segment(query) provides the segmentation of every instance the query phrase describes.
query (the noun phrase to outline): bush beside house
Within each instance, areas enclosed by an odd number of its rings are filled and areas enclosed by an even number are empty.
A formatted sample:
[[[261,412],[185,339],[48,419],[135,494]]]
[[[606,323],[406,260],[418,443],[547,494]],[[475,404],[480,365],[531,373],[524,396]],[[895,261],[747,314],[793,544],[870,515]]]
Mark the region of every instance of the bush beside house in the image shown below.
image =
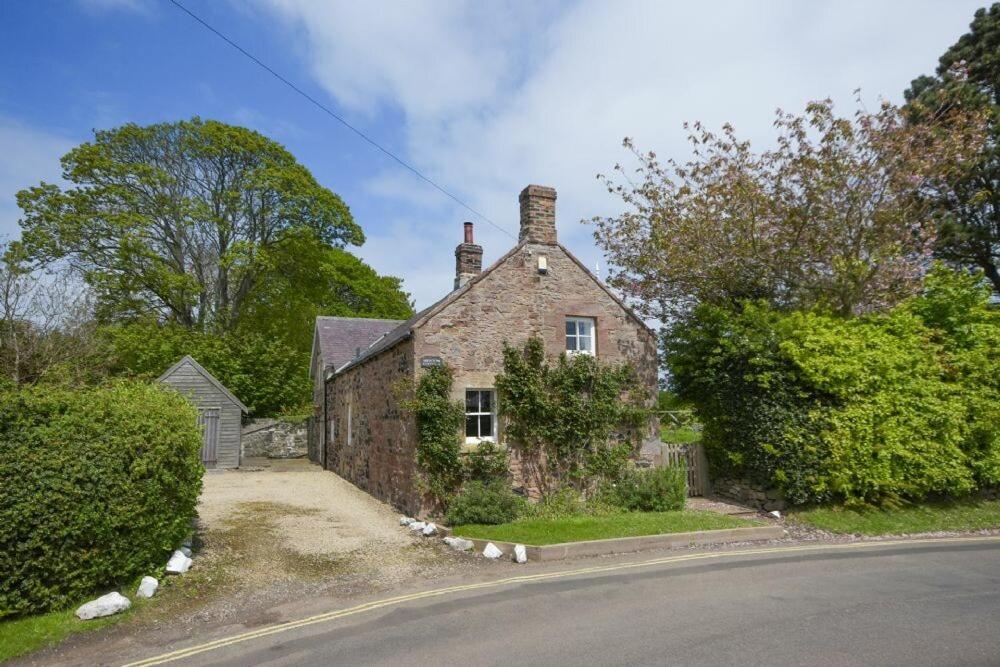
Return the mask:
[[[989,305],[989,293],[976,278],[938,267],[926,280],[924,293],[884,313],[848,318],[820,310],[784,311],[759,302],[747,302],[734,309],[704,305],[668,333],[665,347],[674,385],[683,398],[693,401],[704,424],[704,442],[715,476],[746,480],[763,488],[778,488],[791,503],[845,502],[849,504],[875,504],[961,496],[1000,484],[1000,314]]]
[[[81,598],[158,570],[189,531],[200,489],[203,469],[200,459],[201,438],[194,408],[178,393],[154,384],[123,383],[104,388],[68,389],[45,386],[0,393],[0,573],[0,617],[59,609],[77,603]]]

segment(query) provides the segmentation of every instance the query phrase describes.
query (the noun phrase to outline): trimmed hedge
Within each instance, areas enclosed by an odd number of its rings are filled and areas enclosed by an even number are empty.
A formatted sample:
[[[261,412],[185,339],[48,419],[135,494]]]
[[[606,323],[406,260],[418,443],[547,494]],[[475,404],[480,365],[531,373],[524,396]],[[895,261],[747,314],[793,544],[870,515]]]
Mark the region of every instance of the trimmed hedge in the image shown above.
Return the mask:
[[[975,279],[939,267],[927,277],[925,293],[887,313],[847,319],[822,311],[782,312],[760,303],[745,303],[737,310],[702,305],[688,320],[673,327],[666,338],[667,359],[676,391],[695,404],[704,425],[704,443],[715,475],[739,477],[784,490],[788,500],[798,504],[815,502],[880,503],[945,496],[958,497],[1000,482],[1000,314],[988,304],[989,293]]]
[[[0,617],[65,608],[90,595],[131,582],[162,567],[171,552],[187,535],[201,488],[200,436],[196,410],[178,393],[157,385],[125,383],[109,387],[83,390],[39,387],[0,393]]]

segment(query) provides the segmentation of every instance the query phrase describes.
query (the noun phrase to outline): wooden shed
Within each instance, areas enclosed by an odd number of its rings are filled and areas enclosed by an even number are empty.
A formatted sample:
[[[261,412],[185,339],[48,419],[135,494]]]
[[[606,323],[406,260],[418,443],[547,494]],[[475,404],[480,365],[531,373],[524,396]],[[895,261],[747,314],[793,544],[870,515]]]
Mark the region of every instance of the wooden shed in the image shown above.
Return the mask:
[[[242,414],[249,411],[247,407],[191,356],[185,356],[160,376],[159,381],[171,386],[187,397],[199,410],[199,422],[204,428],[203,435],[202,460],[207,468],[238,468],[241,461],[241,430]]]

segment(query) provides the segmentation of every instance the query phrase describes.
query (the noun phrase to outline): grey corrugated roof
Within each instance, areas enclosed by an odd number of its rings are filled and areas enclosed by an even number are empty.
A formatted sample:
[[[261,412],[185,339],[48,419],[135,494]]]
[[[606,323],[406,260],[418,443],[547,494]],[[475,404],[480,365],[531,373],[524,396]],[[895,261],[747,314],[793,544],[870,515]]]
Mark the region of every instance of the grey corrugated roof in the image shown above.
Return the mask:
[[[402,320],[319,316],[316,321],[317,338],[325,367],[339,368],[354,358],[359,347],[364,353],[375,340],[401,323]]]

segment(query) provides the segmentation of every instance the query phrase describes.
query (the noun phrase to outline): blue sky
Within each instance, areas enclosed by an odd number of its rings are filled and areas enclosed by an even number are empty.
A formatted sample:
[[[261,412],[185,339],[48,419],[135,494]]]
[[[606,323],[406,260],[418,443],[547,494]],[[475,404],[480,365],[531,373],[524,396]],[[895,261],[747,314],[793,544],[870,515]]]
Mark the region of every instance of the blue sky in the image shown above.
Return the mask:
[[[858,88],[869,106],[882,97],[898,102],[911,79],[934,68],[938,56],[964,32],[979,2],[686,2],[339,2],[312,0],[184,0],[189,7],[373,137],[516,235],[518,191],[529,182],[557,187],[559,239],[592,267],[600,256],[582,219],[620,209],[593,177],[628,159],[620,144],[626,134],[664,157],[686,158],[683,121],[732,122],[740,134],[766,147],[775,107],[799,112],[807,101],[831,96],[846,115],[853,111],[853,91]],[[420,308],[450,290],[462,220],[473,219],[488,262],[500,256],[513,241],[413,177],[239,55],[165,0],[0,0],[0,235],[16,236],[18,212],[12,197],[18,188],[59,177],[58,157],[97,128],[201,116],[249,126],[281,142],[327,186],[345,198],[370,240],[357,252],[381,272],[401,276]]]

